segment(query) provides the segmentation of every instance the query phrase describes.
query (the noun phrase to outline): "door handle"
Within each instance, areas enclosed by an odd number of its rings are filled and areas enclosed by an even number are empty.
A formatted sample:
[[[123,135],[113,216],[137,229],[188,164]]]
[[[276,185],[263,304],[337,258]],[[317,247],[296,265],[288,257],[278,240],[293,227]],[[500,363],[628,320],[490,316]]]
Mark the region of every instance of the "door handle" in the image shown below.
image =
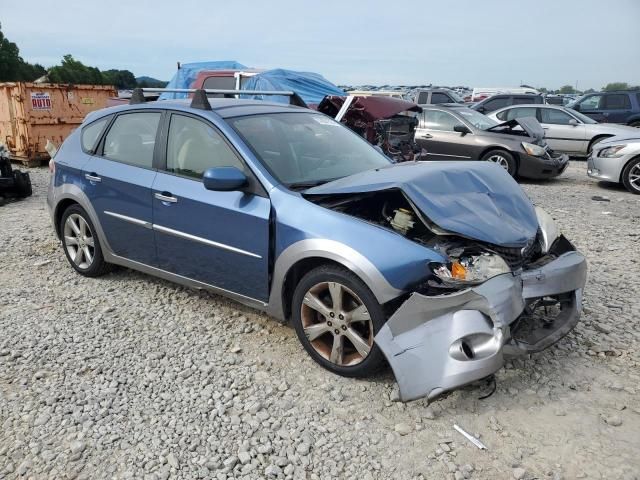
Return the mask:
[[[89,173],[85,174],[85,178],[90,181],[93,182],[101,182],[101,177],[100,177],[94,172]]]
[[[173,196],[170,192],[164,192],[160,193],[155,193],[154,197],[163,202],[175,203],[179,200],[177,198]]]
[[[426,139],[434,138],[433,137],[433,135],[426,133],[421,135],[421,138]]]

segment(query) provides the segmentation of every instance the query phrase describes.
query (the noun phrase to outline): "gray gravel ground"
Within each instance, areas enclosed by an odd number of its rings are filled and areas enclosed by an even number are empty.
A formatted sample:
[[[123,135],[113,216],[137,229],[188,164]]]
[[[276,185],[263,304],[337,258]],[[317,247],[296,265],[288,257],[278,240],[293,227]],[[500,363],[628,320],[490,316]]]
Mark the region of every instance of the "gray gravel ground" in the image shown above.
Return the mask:
[[[602,185],[587,179],[585,162],[574,162],[560,179],[523,185],[534,201],[548,210],[589,260],[590,272],[584,299],[584,317],[577,329],[552,349],[506,366],[497,376],[497,391],[485,400],[477,399],[489,390],[484,383],[467,387],[429,405],[422,401],[405,404],[394,402],[394,381],[389,371],[367,381],[339,378],[320,368],[304,353],[292,329],[254,311],[214,295],[200,293],[122,268],[100,279],[86,279],[72,271],[54,237],[45,206],[47,170],[31,169],[36,194],[28,199],[0,207],[0,478],[120,478],[153,479],[179,478],[408,479],[412,478],[621,479],[640,478],[640,380],[638,345],[640,338],[640,199],[613,185]],[[452,428],[454,422],[477,436],[489,447],[480,452]],[[593,201],[595,195],[607,197],[610,201]]]

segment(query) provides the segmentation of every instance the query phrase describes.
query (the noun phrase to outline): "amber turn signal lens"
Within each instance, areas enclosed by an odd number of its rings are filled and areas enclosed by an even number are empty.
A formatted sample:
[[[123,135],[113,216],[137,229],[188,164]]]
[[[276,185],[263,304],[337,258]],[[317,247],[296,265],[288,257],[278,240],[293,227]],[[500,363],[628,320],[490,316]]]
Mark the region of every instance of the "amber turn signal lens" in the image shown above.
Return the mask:
[[[457,261],[452,263],[451,272],[453,278],[460,280],[464,280],[466,277],[466,272],[467,274],[465,267],[458,262]]]

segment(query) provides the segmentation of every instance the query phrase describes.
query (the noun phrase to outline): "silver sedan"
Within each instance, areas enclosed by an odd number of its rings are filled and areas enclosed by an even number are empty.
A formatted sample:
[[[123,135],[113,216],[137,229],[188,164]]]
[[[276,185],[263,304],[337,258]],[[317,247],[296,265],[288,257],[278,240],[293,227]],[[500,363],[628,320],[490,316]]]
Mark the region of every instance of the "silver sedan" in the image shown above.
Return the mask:
[[[596,144],[606,138],[618,135],[625,135],[638,134],[638,130],[633,127],[613,124],[600,123],[580,113],[566,107],[550,105],[515,105],[492,112],[489,117],[502,122],[521,117],[536,117],[545,130],[545,140],[552,150],[576,156],[587,156]]]
[[[593,178],[606,181],[621,183],[632,193],[636,194],[640,194],[640,130],[636,129],[636,135],[632,136],[629,135],[609,138],[599,143],[593,150],[588,160],[588,175]]]

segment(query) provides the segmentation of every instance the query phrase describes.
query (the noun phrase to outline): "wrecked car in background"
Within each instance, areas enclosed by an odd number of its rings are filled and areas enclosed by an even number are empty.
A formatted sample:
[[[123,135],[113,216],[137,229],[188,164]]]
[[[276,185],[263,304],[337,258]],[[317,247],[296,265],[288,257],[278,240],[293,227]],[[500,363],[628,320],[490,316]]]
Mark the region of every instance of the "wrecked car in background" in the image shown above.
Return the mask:
[[[507,172],[494,164],[462,162],[407,162],[395,164],[357,134],[323,114],[295,106],[240,99],[209,99],[201,89],[188,101],[143,102],[143,95],[133,95],[134,104],[95,112],[64,143],[53,160],[48,200],[52,221],[69,264],[82,276],[102,276],[115,263],[200,289],[213,291],[292,322],[302,346],[317,363],[336,374],[353,377],[368,376],[388,362],[394,371],[402,399],[430,398],[487,376],[502,367],[505,357],[541,351],[565,336],[578,322],[586,273],[586,260],[565,238],[549,215],[534,206]]]
[[[481,160],[495,163],[508,171],[511,176],[538,179],[552,178],[563,173],[569,163],[569,155],[556,153],[548,146],[544,138],[544,130],[538,121],[532,117],[519,118],[500,123],[463,105],[435,105],[424,107],[415,136],[416,145],[426,149],[426,160]]]
[[[396,162],[418,160],[422,159],[424,153],[414,140],[415,132],[418,122],[416,115],[422,111],[421,107],[411,102],[386,96],[367,96],[351,95],[347,97],[341,96],[326,96],[318,106],[317,110],[335,119],[365,138],[373,145],[381,148],[384,153]]]

